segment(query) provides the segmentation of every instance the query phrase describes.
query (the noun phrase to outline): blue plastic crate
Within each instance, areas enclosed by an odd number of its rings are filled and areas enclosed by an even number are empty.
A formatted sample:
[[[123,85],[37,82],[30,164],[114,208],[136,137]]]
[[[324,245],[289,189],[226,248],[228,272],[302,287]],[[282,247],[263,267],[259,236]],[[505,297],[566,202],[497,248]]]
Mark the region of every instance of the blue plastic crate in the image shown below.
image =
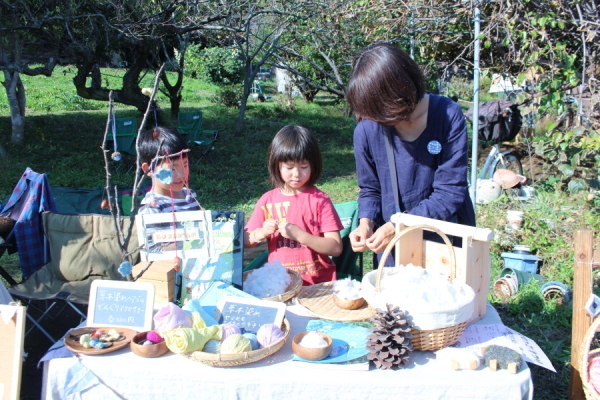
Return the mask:
[[[531,273],[533,274],[537,273],[539,264],[542,259],[543,258],[533,255],[510,253],[501,253],[501,255],[504,259],[504,268],[510,268]]]

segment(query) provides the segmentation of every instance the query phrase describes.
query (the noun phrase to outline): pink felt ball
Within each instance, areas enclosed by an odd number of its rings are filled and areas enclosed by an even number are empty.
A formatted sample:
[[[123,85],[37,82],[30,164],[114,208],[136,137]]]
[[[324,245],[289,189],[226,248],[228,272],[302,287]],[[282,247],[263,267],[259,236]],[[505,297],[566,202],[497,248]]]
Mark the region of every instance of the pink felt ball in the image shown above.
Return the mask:
[[[237,326],[233,324],[232,324],[224,323],[226,324],[221,324],[222,336],[221,340],[225,340],[228,337],[234,334],[241,334],[241,329]]]
[[[281,339],[285,336],[284,332],[277,326],[273,324],[265,324],[260,327],[257,332],[256,335],[261,348],[267,347],[273,344]]]
[[[600,393],[600,358],[595,358],[589,362],[589,370],[590,382],[594,388],[597,393]]]
[[[157,333],[153,331],[149,331],[146,335],[146,339],[150,341],[154,344],[155,344],[159,343],[163,341],[163,338]]]

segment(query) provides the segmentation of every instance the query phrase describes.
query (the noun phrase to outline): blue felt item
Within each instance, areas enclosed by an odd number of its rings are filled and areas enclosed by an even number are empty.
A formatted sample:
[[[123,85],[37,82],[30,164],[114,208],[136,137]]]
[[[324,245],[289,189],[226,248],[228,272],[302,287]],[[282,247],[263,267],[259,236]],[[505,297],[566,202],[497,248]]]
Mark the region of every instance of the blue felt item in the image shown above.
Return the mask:
[[[153,174],[155,177],[165,184],[171,184],[173,181],[173,175],[171,169],[159,168],[157,172]]]
[[[132,268],[133,268],[132,264],[126,261],[121,263],[118,269],[118,272],[123,276],[127,276],[131,274],[132,272]]]

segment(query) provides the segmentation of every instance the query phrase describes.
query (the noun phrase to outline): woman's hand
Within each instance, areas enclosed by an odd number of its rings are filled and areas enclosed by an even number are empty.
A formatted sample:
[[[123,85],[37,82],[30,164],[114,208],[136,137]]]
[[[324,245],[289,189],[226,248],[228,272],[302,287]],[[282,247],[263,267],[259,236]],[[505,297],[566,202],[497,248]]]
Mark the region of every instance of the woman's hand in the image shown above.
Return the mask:
[[[383,251],[387,246],[395,234],[395,229],[392,223],[388,222],[380,227],[377,231],[366,240],[366,247],[371,250],[375,253],[379,253]]]
[[[367,239],[370,238],[373,233],[373,222],[366,218],[361,218],[360,222],[358,227],[349,234],[350,243],[354,252],[363,252],[369,249],[366,243]]]

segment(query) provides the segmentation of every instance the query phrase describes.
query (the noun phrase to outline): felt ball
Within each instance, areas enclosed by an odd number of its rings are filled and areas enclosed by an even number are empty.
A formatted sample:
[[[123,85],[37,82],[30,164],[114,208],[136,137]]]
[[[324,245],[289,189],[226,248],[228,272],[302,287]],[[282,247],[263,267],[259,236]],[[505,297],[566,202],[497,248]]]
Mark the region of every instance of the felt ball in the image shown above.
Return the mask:
[[[256,335],[261,348],[267,347],[273,344],[285,336],[282,330],[277,326],[273,324],[265,324],[260,327],[257,332]]]
[[[149,340],[145,340],[143,343],[143,345],[151,345],[155,344],[153,342]]]
[[[251,351],[251,345],[248,339],[241,335],[242,334],[236,333],[238,334],[232,334],[222,341],[220,351],[221,354],[236,354]]]
[[[204,352],[216,354],[220,353],[221,343],[222,345],[221,341],[220,341],[212,339],[207,342],[202,350]]]
[[[131,275],[133,267],[132,264],[127,261],[125,261],[121,263],[118,269],[118,272],[123,276]]]
[[[252,350],[256,350],[260,348],[260,345],[257,338],[256,334],[249,332],[241,334],[250,342]]]
[[[159,343],[163,341],[163,338],[157,333],[153,331],[149,331],[146,335],[146,339],[154,344]]]
[[[241,334],[241,329],[237,326],[233,324],[229,324],[227,323],[225,324],[221,324],[222,334],[221,340],[223,341],[228,337],[234,334]]]

